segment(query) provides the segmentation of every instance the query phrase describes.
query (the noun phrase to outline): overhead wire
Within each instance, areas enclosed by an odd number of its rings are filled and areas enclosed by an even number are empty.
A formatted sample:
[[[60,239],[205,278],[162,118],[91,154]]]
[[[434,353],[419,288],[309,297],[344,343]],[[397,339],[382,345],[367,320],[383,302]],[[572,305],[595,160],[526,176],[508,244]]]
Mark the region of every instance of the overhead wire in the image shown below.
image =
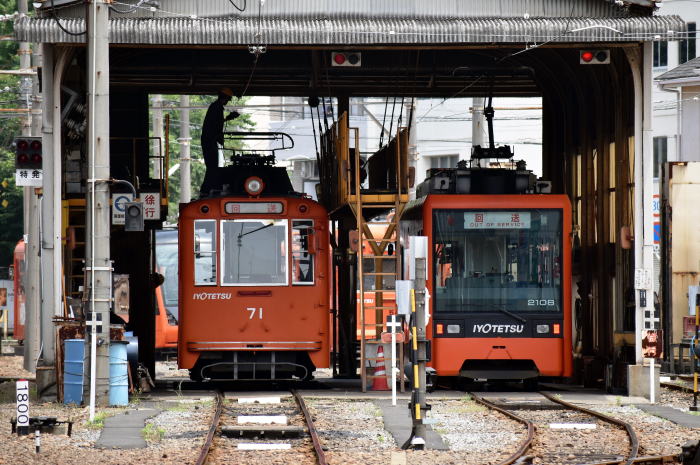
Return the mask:
[[[237,5],[233,0],[229,0],[229,4],[230,3],[240,12],[244,12],[246,8],[247,4],[247,0],[243,0],[243,6],[242,8]]]
[[[51,0],[51,6],[50,15],[54,20],[59,28],[60,29],[64,32],[70,35],[75,36],[79,36],[87,34],[87,28],[85,31],[81,32],[78,33],[67,30],[60,22],[56,14],[55,10],[54,0]],[[86,5],[86,9],[87,11],[87,7]]]

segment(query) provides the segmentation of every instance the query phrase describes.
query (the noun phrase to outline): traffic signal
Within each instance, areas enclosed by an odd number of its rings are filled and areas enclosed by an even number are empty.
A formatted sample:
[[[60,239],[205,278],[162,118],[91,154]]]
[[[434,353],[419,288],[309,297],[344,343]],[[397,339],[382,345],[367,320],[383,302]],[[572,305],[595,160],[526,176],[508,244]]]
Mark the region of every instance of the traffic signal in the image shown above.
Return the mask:
[[[125,222],[124,231],[144,231],[144,219],[143,202],[129,202],[125,203]]]
[[[29,169],[33,170],[38,169],[42,169],[43,154],[42,153],[42,144],[41,137],[20,137],[15,139],[15,145],[16,155],[15,159],[16,163],[16,169]]]
[[[579,50],[580,64],[588,64],[592,65],[599,64],[610,64],[610,50]]]
[[[332,52],[331,61],[332,66],[337,67],[361,67],[361,52]]]

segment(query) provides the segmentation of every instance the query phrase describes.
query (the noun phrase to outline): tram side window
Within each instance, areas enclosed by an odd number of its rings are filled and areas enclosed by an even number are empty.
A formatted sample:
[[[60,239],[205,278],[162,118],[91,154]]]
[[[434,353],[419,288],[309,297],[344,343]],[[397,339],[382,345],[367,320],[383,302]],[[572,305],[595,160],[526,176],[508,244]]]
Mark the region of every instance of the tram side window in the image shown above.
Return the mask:
[[[313,233],[313,220],[292,220],[291,245],[292,243],[292,283],[298,285],[309,285],[314,283],[314,255],[315,251],[313,245],[314,238]]]
[[[195,258],[194,262],[195,266],[194,274],[195,278],[195,285],[216,285],[216,220],[195,220],[194,225],[194,250]]]

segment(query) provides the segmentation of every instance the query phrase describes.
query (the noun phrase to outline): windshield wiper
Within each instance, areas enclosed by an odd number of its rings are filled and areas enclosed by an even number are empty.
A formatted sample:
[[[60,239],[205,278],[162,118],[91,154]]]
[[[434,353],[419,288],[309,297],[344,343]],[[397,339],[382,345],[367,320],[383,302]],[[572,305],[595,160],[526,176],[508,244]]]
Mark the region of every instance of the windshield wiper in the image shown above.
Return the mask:
[[[494,304],[486,304],[487,307],[491,307],[496,309],[505,314],[523,323],[527,323],[527,320],[520,316],[508,310],[501,306]],[[461,305],[472,307],[479,307],[483,309],[484,305],[466,303]]]
[[[505,309],[504,307],[493,304],[490,305],[490,306],[511,317],[522,322],[522,323],[526,323],[527,320]]]
[[[249,231],[245,233],[238,233],[240,234],[236,237],[239,239],[243,237],[244,236],[254,233],[272,226],[274,225],[274,223],[270,223],[270,224],[265,225],[251,231]]]

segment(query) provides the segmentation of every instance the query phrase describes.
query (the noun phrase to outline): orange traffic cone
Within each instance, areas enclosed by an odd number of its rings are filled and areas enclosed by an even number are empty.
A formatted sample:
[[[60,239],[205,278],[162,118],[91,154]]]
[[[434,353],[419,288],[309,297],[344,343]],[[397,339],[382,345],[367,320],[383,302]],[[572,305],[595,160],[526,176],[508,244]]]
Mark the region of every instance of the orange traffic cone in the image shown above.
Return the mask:
[[[384,391],[390,390],[387,383],[386,376],[384,361],[383,346],[380,344],[378,347],[376,365],[374,373],[374,378],[372,385],[371,390]]]

